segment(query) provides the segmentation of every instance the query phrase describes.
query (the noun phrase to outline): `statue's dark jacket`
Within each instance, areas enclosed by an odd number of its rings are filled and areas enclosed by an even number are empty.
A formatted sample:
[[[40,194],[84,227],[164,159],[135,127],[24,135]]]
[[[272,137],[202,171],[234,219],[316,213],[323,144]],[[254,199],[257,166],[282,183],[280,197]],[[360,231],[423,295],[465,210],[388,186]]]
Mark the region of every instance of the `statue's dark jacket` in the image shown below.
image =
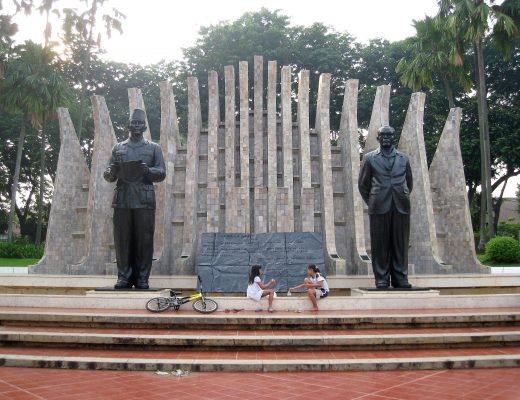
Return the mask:
[[[410,214],[410,196],[413,186],[413,181],[411,169],[408,157],[404,154],[394,149],[395,156],[395,160],[392,167],[379,148],[378,149],[368,153],[364,157],[360,172],[358,184],[359,190],[363,199],[368,205],[368,214],[384,214],[390,211],[393,203],[398,212],[402,214]]]
[[[112,150],[110,164],[120,165],[124,162],[142,160],[149,168],[149,173],[143,176],[137,178],[127,177],[121,169],[115,174],[108,169],[105,173],[105,179],[112,182],[117,179],[114,196],[112,204],[113,208],[142,209],[155,209],[156,203],[153,182],[159,182],[165,179],[165,165],[161,149],[159,145],[143,138],[137,142],[130,139],[130,138],[115,145]]]

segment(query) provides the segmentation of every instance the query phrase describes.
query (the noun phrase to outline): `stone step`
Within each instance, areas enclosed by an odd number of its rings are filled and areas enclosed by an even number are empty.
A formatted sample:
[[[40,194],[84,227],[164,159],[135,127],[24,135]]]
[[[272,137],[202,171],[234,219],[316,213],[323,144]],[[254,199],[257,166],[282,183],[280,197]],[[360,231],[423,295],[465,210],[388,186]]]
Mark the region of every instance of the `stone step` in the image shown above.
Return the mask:
[[[44,308],[36,309],[16,307],[3,307],[0,311],[0,325],[51,326],[118,328],[173,329],[223,329],[227,330],[240,329],[306,329],[310,327],[322,329],[369,329],[479,327],[520,326],[520,309],[490,309],[429,310],[391,310],[353,311],[324,311],[317,314],[310,312],[277,312],[273,314],[242,311],[235,313],[218,312],[207,315],[189,311],[168,311],[156,314],[144,310],[90,309],[60,309]],[[113,301],[106,297],[105,302]]]
[[[335,296],[334,278],[330,278],[332,294],[319,302],[321,312],[334,312],[339,309],[341,312],[381,310],[438,310],[467,309],[479,306],[478,310],[484,309],[511,308],[520,311],[520,294],[470,295],[443,295],[436,292],[434,297],[426,293],[412,292],[370,292],[360,296],[354,296],[358,291],[352,287],[350,296]],[[85,295],[69,294],[5,293],[0,293],[0,307],[77,308],[132,310],[144,309],[147,299],[158,296],[152,292],[144,292],[146,296],[136,296],[131,292],[95,292],[87,290]],[[59,282],[65,287],[89,287],[112,287],[117,277],[111,276],[108,280],[93,276],[88,280],[71,276],[67,281],[54,279],[54,275],[30,281],[35,283],[35,287],[59,287]],[[248,299],[243,295],[232,296],[219,294],[209,295],[218,302],[220,311],[239,309],[253,311],[259,308],[267,309],[267,300],[263,299],[258,303]],[[275,310],[299,312],[310,310],[311,304],[305,293],[293,293],[290,297],[283,293],[279,293],[274,303]],[[195,286],[195,279],[187,277],[156,279],[152,276],[150,281],[153,288],[175,288],[182,291],[186,294],[193,293]],[[3,286],[10,286],[24,281],[2,277]],[[181,228],[184,224],[183,216],[174,216],[172,224]],[[180,310],[191,309],[191,305],[182,306]],[[83,282],[85,286],[79,286]],[[372,280],[368,283],[373,284]]]
[[[158,352],[150,351],[83,349],[28,348],[20,347],[2,347],[0,351],[1,366],[12,367],[36,367],[40,368],[125,370],[168,371],[180,369],[196,372],[224,371],[257,372],[297,371],[346,371],[359,370],[368,371],[377,370],[483,368],[516,367],[520,366],[520,347],[502,348],[448,349],[377,351],[322,351],[300,352],[266,351],[190,351],[167,350]]]
[[[199,350],[208,349],[231,350],[245,349],[252,350],[280,350],[303,351],[332,350],[372,350],[454,348],[520,346],[520,325],[513,330],[493,328],[482,331],[471,330],[450,332],[430,330],[409,333],[405,330],[398,330],[394,333],[383,333],[376,331],[360,331],[356,333],[343,333],[318,329],[308,332],[282,330],[276,331],[263,331],[245,330],[241,332],[195,330],[179,333],[173,329],[148,333],[138,332],[131,330],[124,331],[96,329],[72,330],[55,328],[43,330],[36,327],[23,328],[15,327],[3,327],[0,331],[0,342],[2,346],[19,346],[108,348],[113,349],[125,347],[162,351],[166,349],[194,349]]]

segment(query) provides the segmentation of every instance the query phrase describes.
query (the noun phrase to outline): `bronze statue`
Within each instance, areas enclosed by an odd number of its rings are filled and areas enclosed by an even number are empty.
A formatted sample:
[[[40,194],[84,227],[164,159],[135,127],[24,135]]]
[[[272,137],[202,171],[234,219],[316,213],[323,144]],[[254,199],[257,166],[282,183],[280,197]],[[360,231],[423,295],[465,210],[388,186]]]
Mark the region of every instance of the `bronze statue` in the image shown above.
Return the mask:
[[[375,278],[375,284],[378,289],[387,289],[390,284],[395,288],[411,288],[408,279],[408,255],[410,224],[410,196],[413,186],[413,181],[411,169],[408,157],[394,148],[395,139],[394,130],[391,126],[384,126],[378,130],[378,139],[380,146],[377,150],[367,153],[364,157],[359,176],[358,187],[363,199],[368,205],[370,224],[371,250],[372,266]]]
[[[118,272],[118,279],[114,289],[125,289],[134,287],[138,289],[149,289],[148,281],[151,269],[153,257],[153,247],[156,202],[153,182],[159,182],[165,179],[165,164],[160,146],[143,138],[143,134],[147,128],[144,110],[134,109],[128,125],[130,136],[127,140],[118,143],[113,147],[109,165],[104,173],[104,178],[109,182],[117,181],[112,206],[114,210],[113,218],[114,230],[114,239]]]

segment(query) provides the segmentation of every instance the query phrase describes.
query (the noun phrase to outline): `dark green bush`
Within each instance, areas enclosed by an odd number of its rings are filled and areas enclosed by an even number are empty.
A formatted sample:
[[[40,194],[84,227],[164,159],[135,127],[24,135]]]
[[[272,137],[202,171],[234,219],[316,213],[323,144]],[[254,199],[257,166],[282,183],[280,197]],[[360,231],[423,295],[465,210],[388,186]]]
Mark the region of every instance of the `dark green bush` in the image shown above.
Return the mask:
[[[43,256],[44,249],[44,245],[35,245],[30,243],[18,242],[13,242],[11,243],[0,243],[0,258],[35,258],[37,259]]]
[[[510,237],[504,236],[497,236],[489,241],[486,245],[485,254],[488,259],[495,262],[510,263],[520,262],[520,244],[514,239]]]
[[[498,224],[497,229],[497,236],[508,236],[518,240],[519,236],[520,228],[520,224],[515,224],[508,221],[503,221]]]

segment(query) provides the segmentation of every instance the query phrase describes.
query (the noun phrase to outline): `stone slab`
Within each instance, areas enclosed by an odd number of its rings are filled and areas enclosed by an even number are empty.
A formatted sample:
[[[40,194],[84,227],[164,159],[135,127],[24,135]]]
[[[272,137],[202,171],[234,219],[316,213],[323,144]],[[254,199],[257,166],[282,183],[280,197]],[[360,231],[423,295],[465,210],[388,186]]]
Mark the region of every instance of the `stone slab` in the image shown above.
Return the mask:
[[[426,289],[420,290],[383,290],[364,288],[357,289],[351,289],[351,296],[356,297],[392,298],[414,298],[434,297],[439,296],[440,293],[439,290]]]
[[[378,309],[385,310],[408,309],[418,310],[439,309],[467,308],[473,308],[520,307],[520,294],[480,295],[472,295],[414,296],[400,296],[392,294],[387,296],[329,296],[319,302],[320,309],[325,311],[340,310],[371,310]],[[102,293],[87,296],[75,295],[43,295],[21,294],[0,294],[0,307],[33,307],[70,308],[79,309],[86,308],[99,309],[144,310],[146,300],[158,296],[153,293],[143,293],[142,297],[136,297],[122,293],[120,294]],[[244,296],[234,297],[211,296],[219,305],[219,310],[233,309],[252,310],[259,308],[267,309],[267,299],[262,299],[259,303],[249,299]],[[294,311],[311,309],[311,305],[305,293],[294,293],[289,297],[278,296],[274,301],[274,307],[279,310],[285,310]],[[191,309],[191,304],[185,304],[181,309]]]
[[[161,371],[188,370],[194,372],[267,372],[353,371],[414,370],[477,368],[511,368],[520,366],[520,356],[516,355],[462,356],[415,358],[361,359],[338,359],[330,360],[314,359],[310,364],[308,359],[302,360],[297,359],[265,360],[238,360],[202,359],[198,360],[188,359],[156,359],[134,358],[113,358],[28,355],[1,355],[4,366],[9,367],[77,369],[86,370],[97,369],[108,370]]]
[[[93,288],[113,285],[116,279],[116,275],[63,275],[41,274],[4,274],[0,282],[0,287],[20,288],[24,287],[43,288],[49,287],[54,288]],[[410,282],[415,286],[435,288],[484,288],[495,289],[520,287],[520,273],[514,274],[475,274],[433,275],[410,275]],[[171,276],[151,275],[150,280],[151,286],[184,289],[196,289],[197,276],[189,275],[179,275]],[[328,276],[327,280],[331,289],[350,289],[362,287],[372,287],[374,278],[367,276]]]

